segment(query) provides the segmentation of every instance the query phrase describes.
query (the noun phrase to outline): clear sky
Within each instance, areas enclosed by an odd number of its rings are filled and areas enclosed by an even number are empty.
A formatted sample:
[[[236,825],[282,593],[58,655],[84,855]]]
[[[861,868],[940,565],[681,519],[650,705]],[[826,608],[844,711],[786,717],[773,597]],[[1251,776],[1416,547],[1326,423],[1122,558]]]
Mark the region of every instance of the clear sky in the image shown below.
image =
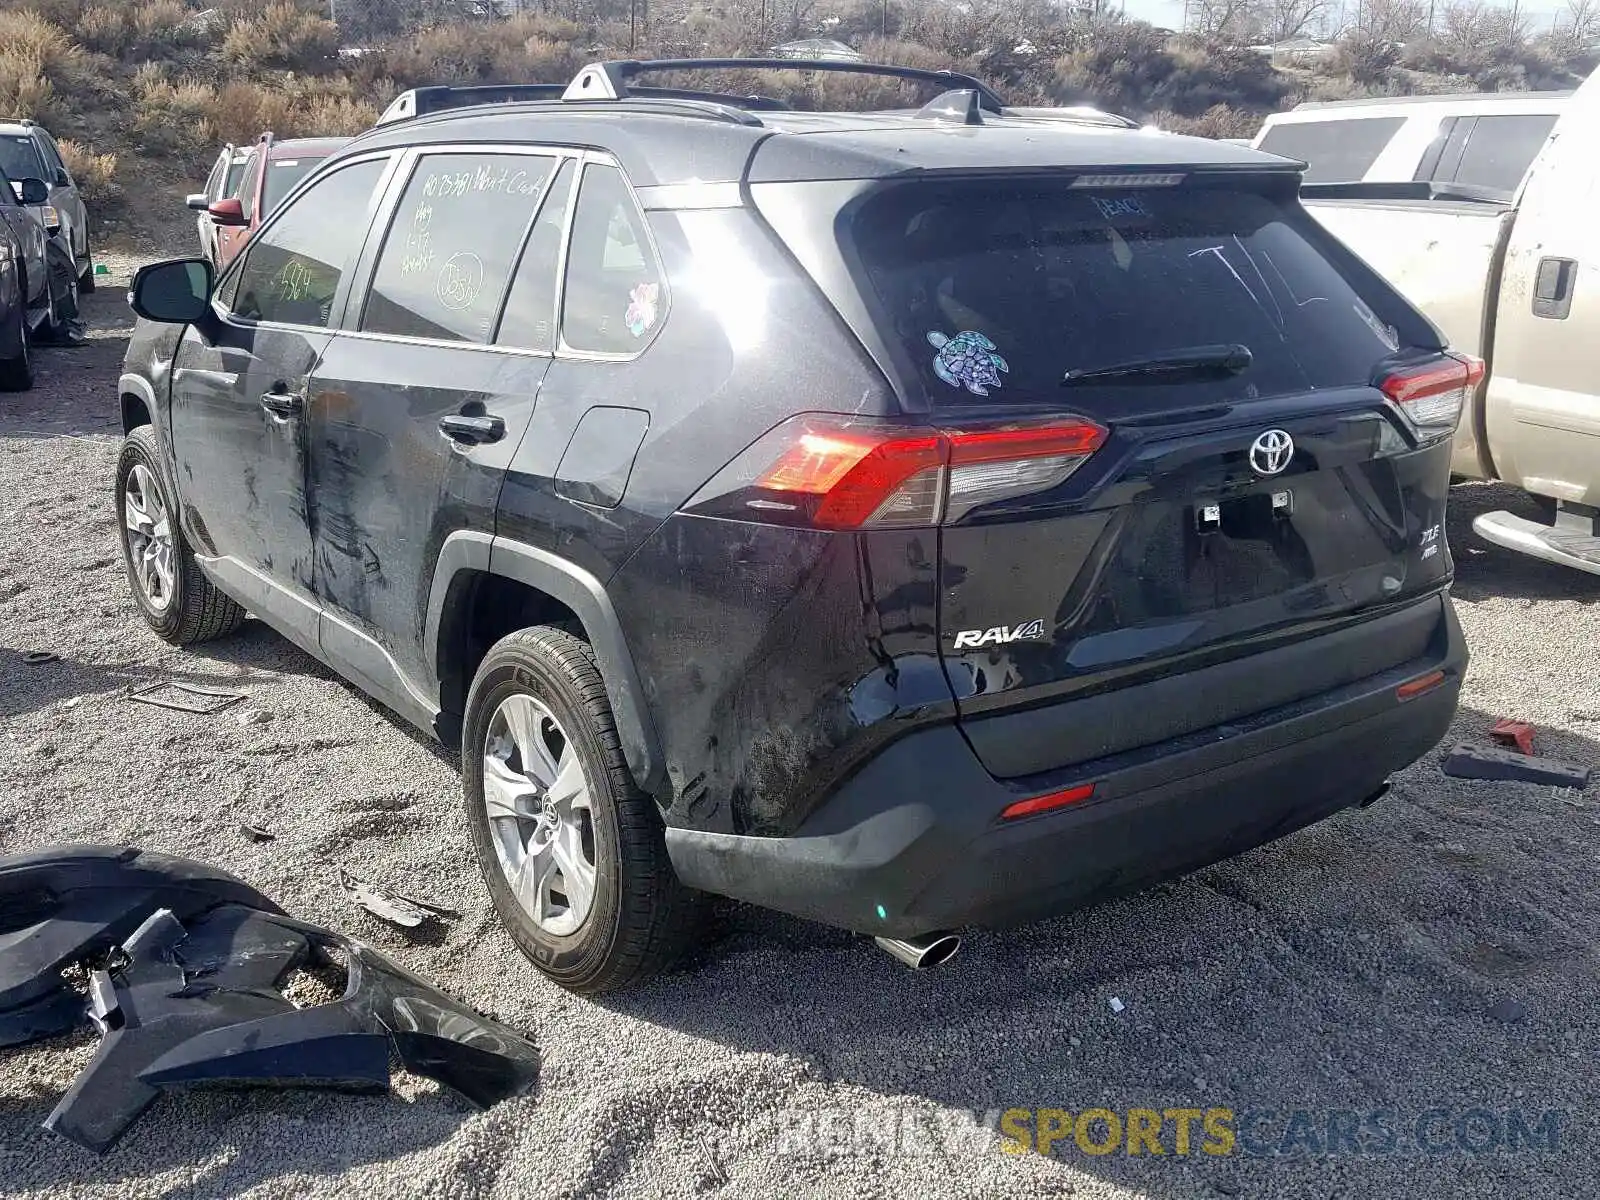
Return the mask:
[[[1125,0],[1128,17],[1144,20],[1156,25],[1176,29],[1181,26],[1183,14],[1182,0]],[[1525,0],[1520,7],[1532,17],[1535,29],[1541,31],[1550,27],[1552,16],[1565,8],[1561,0]]]

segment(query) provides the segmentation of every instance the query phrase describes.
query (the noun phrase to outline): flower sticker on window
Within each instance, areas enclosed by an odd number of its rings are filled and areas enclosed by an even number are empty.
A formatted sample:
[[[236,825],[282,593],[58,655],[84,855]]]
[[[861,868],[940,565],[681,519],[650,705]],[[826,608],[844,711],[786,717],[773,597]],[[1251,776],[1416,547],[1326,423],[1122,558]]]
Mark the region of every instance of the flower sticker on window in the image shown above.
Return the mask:
[[[997,353],[995,344],[983,334],[973,331],[962,331],[952,338],[933,330],[926,335],[929,342],[938,352],[933,364],[934,373],[943,381],[953,387],[962,387],[976,396],[988,396],[990,388],[1002,387],[1000,373],[1009,373],[1009,363]]]
[[[641,338],[656,325],[658,317],[659,286],[656,282],[637,284],[630,292],[630,302],[625,315],[625,322],[634,338]]]

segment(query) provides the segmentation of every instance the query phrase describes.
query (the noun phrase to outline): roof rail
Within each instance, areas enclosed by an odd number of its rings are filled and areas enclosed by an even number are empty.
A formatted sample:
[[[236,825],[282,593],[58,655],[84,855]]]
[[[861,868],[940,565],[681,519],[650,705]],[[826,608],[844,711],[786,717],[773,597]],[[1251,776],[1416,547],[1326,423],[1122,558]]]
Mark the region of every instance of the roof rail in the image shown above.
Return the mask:
[[[619,100],[648,92],[629,86],[641,74],[680,71],[747,70],[850,74],[886,77],[941,86],[946,91],[975,91],[983,108],[996,114],[1004,109],[1004,101],[992,88],[970,76],[950,71],[936,71],[878,63],[818,59],[744,58],[710,58],[702,59],[628,60],[598,62],[585,66],[561,94],[564,101]]]
[[[444,111],[489,104],[523,102],[559,102],[569,86],[557,84],[516,85],[432,86],[408,90],[400,95],[388,106],[374,125],[380,127]],[[692,115],[732,121],[743,124],[760,124],[750,112],[787,110],[788,106],[782,100],[757,94],[740,96],[683,89],[647,87],[632,89],[628,98],[652,101],[678,102],[693,106]]]
[[[516,84],[512,85],[434,86],[411,89],[400,94],[384,111],[375,124],[380,126],[449,109],[483,104],[530,100],[546,100],[559,99],[564,89],[562,85],[540,84]]]

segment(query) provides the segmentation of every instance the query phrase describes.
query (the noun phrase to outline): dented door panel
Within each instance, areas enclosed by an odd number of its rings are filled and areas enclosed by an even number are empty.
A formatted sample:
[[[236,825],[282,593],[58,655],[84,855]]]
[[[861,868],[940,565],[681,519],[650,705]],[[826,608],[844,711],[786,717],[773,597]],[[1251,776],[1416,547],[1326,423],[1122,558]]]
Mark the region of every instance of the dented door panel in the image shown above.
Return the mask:
[[[226,558],[309,603],[314,593],[306,492],[306,445],[302,420],[271,411],[261,403],[265,395],[304,396],[311,369],[330,339],[325,331],[248,325],[221,318],[214,325],[214,342],[192,326],[185,329],[173,366],[171,428],[184,528],[198,555]]]
[[[424,651],[427,602],[440,548],[448,534],[460,530],[493,534],[502,480],[528,422],[549,360],[536,355],[342,334],[329,345],[312,385],[307,419],[316,589],[330,618],[349,627],[324,626],[323,643],[331,657],[349,653],[349,629],[379,646],[411,687],[437,700],[436,679]],[[498,440],[475,446],[461,446],[441,433],[440,420],[465,411],[504,421],[505,432]]]

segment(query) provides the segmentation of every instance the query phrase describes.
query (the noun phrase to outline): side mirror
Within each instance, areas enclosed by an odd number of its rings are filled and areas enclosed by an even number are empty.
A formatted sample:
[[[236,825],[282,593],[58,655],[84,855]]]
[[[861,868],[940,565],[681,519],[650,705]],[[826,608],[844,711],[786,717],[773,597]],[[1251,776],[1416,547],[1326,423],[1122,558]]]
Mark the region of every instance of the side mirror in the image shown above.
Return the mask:
[[[29,177],[20,181],[17,186],[20,202],[27,206],[35,206],[47,204],[50,198],[49,188],[42,179]]]
[[[211,265],[205,259],[182,259],[157,263],[140,269],[134,276],[129,295],[130,305],[138,316],[151,321],[176,324],[189,324],[201,320],[208,312],[214,277]]]
[[[242,203],[237,197],[230,197],[213,202],[207,210],[212,220],[219,226],[236,227],[245,227],[249,223],[243,212]]]
[[[206,195],[201,193],[187,195],[185,202],[186,206],[189,210],[206,211],[210,208],[210,203]]]

